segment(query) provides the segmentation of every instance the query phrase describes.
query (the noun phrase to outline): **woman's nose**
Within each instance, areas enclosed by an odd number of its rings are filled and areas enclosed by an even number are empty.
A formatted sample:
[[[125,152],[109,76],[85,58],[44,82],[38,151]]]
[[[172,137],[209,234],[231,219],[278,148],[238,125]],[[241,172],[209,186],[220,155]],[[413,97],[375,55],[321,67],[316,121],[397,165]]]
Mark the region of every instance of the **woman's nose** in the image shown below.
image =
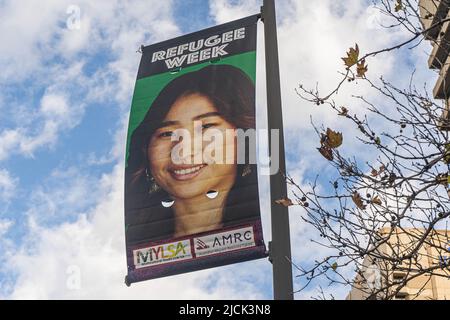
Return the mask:
[[[174,143],[173,148],[181,148],[181,152],[172,152],[172,156],[175,156],[176,158],[171,160],[175,163],[186,164],[202,164],[203,162],[202,155],[203,149],[202,124],[195,124],[183,130],[180,139]]]

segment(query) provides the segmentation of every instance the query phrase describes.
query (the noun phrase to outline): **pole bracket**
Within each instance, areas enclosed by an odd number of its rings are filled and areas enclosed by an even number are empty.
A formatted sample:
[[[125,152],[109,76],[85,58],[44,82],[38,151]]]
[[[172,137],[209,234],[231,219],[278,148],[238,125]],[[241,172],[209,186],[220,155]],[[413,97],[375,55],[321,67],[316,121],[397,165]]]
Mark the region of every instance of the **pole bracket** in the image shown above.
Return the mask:
[[[260,10],[260,14],[259,16],[262,22],[264,22],[264,6],[261,6]]]
[[[143,54],[144,46],[145,45],[141,45],[137,50],[136,53],[138,53]]]
[[[268,258],[269,262],[273,264],[273,250],[272,241],[269,241],[268,244],[268,252],[267,250]]]
[[[129,280],[128,276],[125,276],[124,282],[127,287],[130,287],[131,286],[131,282]]]

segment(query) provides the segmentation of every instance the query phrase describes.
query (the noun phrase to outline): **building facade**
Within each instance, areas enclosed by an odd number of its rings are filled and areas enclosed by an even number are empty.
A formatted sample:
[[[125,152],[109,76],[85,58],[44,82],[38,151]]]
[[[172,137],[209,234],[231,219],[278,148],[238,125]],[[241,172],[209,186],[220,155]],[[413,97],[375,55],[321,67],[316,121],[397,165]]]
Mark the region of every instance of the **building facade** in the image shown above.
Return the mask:
[[[352,289],[348,295],[346,300],[386,299],[386,297],[396,300],[445,300],[450,299],[450,268],[448,263],[450,259],[450,232],[442,230],[432,230],[425,239],[426,229],[397,229],[385,228],[378,231],[382,239],[389,239],[377,248],[377,255],[392,258],[392,260],[385,259],[365,258],[360,272],[355,278]],[[396,264],[395,259],[407,256],[412,252],[411,259],[402,259]]]
[[[425,31],[425,38],[432,44],[433,48],[428,61],[429,68],[439,72],[439,76],[434,86],[433,95],[435,99],[443,100],[445,106],[440,123],[440,129],[446,131],[450,131],[450,74],[449,70],[450,66],[450,5],[450,0],[419,0],[419,10],[422,26]],[[444,21],[448,19],[449,21]]]

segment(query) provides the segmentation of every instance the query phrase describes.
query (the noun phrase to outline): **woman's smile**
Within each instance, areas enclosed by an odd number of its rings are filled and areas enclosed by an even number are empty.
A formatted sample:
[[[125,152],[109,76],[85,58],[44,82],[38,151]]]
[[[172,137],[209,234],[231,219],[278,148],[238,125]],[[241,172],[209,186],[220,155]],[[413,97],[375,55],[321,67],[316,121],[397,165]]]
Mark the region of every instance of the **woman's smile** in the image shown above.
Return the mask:
[[[181,181],[185,181],[190,180],[194,178],[199,175],[203,168],[204,168],[208,165],[204,164],[200,164],[202,165],[184,166],[179,166],[168,169],[172,177],[176,180]]]

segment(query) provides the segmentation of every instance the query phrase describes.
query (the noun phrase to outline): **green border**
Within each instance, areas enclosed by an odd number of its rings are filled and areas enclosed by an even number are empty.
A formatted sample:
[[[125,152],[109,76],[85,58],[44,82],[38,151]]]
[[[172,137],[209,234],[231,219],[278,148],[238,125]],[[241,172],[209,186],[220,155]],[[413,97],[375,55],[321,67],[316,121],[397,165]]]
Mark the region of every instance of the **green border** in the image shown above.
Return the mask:
[[[143,120],[153,102],[158,96],[165,86],[175,79],[185,74],[199,70],[211,64],[211,61],[189,67],[182,68],[180,72],[174,73],[169,72],[148,77],[137,80],[133,96],[129,120],[126,149],[126,166],[128,165],[129,149],[130,140],[133,133]],[[231,65],[239,68],[248,75],[255,85],[256,81],[256,51],[252,51],[246,53],[230,56],[213,63],[219,65]]]

